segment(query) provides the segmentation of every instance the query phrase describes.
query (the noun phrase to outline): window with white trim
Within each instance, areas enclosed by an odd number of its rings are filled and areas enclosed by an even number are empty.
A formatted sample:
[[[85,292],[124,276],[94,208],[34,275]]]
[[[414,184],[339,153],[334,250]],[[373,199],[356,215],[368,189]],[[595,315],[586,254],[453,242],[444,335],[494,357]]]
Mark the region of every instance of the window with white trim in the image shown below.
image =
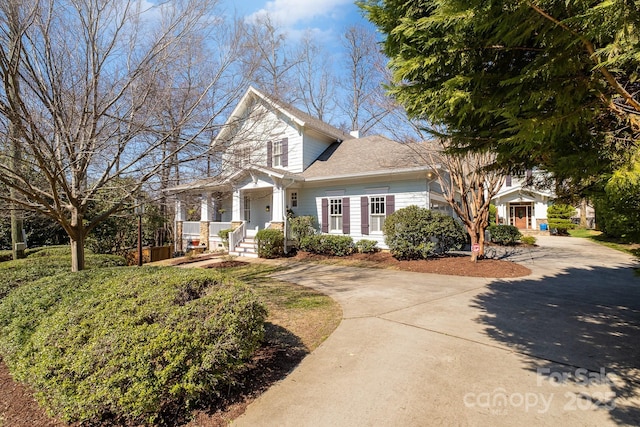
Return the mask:
[[[292,191],[291,196],[290,206],[293,208],[298,206],[298,196],[297,192],[293,192]]]
[[[272,162],[272,166],[275,167],[282,167],[283,142],[281,141],[274,141],[273,143]]]
[[[342,232],[342,199],[330,199],[329,204],[329,231],[338,231]]]
[[[386,216],[385,205],[385,196],[375,196],[370,198],[370,232],[382,232],[383,227]]]
[[[244,207],[243,205],[244,211],[244,219],[248,224],[251,220],[251,210],[250,206],[251,206],[250,198],[247,194],[244,197]]]

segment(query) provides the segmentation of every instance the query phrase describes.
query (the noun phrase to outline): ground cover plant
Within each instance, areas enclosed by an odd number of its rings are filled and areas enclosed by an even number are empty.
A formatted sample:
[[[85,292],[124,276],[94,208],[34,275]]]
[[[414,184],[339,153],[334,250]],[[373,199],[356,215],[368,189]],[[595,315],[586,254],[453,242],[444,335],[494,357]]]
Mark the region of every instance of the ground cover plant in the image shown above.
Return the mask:
[[[43,248],[29,249],[26,251],[27,257],[16,261],[8,260],[0,263],[0,300],[6,296],[12,289],[31,282],[40,278],[54,275],[59,273],[68,272],[71,259],[71,252],[69,246],[56,246]],[[107,267],[124,266],[126,263],[125,259],[119,256],[109,255],[97,255],[87,250],[85,260],[87,269],[95,269]]]
[[[0,353],[15,379],[27,383],[35,390],[37,399],[54,414],[66,421],[79,421],[87,423],[134,423],[152,424],[173,423],[201,401],[217,396],[233,382],[233,376],[260,345],[266,310],[249,288],[216,271],[170,268],[145,267],[141,268],[111,268],[50,276],[23,284],[8,294],[0,304]],[[169,413],[172,421],[166,422]]]

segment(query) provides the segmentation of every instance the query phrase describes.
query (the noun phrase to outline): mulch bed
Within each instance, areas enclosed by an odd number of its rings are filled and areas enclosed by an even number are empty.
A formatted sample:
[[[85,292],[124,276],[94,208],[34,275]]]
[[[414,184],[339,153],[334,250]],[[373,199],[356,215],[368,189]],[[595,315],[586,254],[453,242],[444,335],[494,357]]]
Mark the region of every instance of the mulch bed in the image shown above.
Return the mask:
[[[300,252],[293,258],[300,261],[333,261],[347,265],[351,263],[361,266],[379,268],[389,268],[415,272],[474,277],[497,278],[510,278],[526,276],[531,274],[531,270],[521,265],[508,261],[492,259],[483,259],[476,262],[471,262],[469,256],[459,255],[452,255],[423,260],[397,260],[388,252],[378,252],[371,254],[354,254],[343,257],[336,257]]]

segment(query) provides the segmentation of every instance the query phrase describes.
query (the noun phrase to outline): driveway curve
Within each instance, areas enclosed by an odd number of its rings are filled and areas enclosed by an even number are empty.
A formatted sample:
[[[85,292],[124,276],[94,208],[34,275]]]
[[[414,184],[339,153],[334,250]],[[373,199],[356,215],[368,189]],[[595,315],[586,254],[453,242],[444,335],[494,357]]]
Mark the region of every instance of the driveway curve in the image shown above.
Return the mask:
[[[539,247],[510,254],[509,258],[529,267],[533,275],[517,279],[487,279],[382,270],[299,264],[276,275],[280,279],[308,286],[330,295],[342,305],[344,318],[335,332],[282,381],[271,388],[248,407],[246,413],[232,423],[236,426],[417,426],[440,425],[506,426],[556,425],[569,426],[640,425],[640,278],[632,268],[637,266],[632,257],[580,238],[539,237]]]

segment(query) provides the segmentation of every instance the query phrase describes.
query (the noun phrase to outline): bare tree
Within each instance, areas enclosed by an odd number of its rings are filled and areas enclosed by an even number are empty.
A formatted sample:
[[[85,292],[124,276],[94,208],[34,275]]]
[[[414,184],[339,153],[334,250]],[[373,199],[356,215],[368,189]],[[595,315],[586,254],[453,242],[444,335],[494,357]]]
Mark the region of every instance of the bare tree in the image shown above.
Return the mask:
[[[468,153],[460,154],[451,152],[447,143],[442,141],[437,143],[437,149],[430,154],[430,161],[434,168],[444,197],[455,213],[463,223],[470,237],[472,246],[478,244],[478,251],[472,250],[471,260],[475,262],[476,260],[484,257],[485,231],[489,223],[489,209],[491,201],[504,183],[505,173],[501,170],[494,168],[496,155],[490,152],[480,153]]]
[[[307,32],[301,41],[300,52],[300,60],[296,68],[298,76],[298,87],[300,102],[308,113],[328,123],[330,114],[335,108],[335,78],[332,73],[333,66],[330,57],[314,39],[312,32]]]
[[[247,70],[250,74],[250,79],[261,90],[282,101],[292,103],[296,100],[295,93],[291,91],[291,82],[297,81],[292,72],[300,62],[299,54],[289,46],[286,34],[282,33],[269,14],[258,15],[254,22],[247,24],[246,29],[245,53],[244,58]]]
[[[0,36],[4,38],[0,44],[0,69],[4,71],[0,99],[0,116],[14,127],[24,152],[19,173],[11,167],[5,154],[0,152],[0,181],[16,191],[18,195],[0,194],[2,200],[45,215],[59,223],[69,235],[72,249],[72,271],[84,269],[84,242],[87,235],[97,224],[128,205],[144,185],[153,179],[171,157],[178,156],[202,137],[212,124],[212,118],[202,121],[201,106],[208,95],[210,86],[196,89],[181,105],[181,114],[169,125],[156,121],[158,115],[150,113],[160,106],[157,81],[198,33],[217,24],[211,18],[215,1],[187,0],[155,4],[134,0],[106,0],[98,2],[90,0],[8,0],[17,8],[22,30],[18,56],[19,88],[8,79],[6,71],[11,69],[14,57],[6,40],[11,31],[7,26],[6,9],[0,10]],[[90,206],[97,193],[109,189],[120,196],[88,218]]]
[[[348,28],[343,37],[343,45],[345,49],[345,76],[341,85],[346,94],[342,109],[349,118],[351,130],[359,130],[361,134],[367,134],[383,120],[387,114],[388,100],[382,86],[385,81],[386,67],[386,58],[379,49],[375,33],[364,27],[355,25]]]

